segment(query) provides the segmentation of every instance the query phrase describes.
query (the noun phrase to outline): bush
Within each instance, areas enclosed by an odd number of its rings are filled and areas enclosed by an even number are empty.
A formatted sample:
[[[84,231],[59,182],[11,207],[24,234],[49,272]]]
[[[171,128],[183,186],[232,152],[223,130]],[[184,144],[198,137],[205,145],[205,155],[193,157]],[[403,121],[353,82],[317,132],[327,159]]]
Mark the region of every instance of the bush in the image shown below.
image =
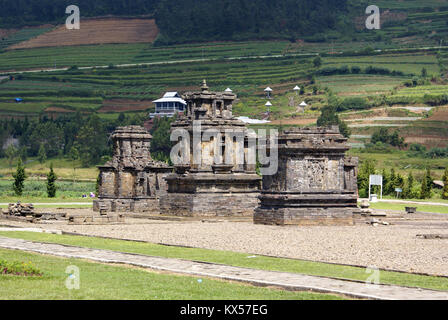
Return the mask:
[[[358,66],[352,66],[351,69],[351,73],[354,74],[359,74],[361,72],[361,68]]]
[[[339,112],[349,110],[361,110],[370,108],[370,106],[367,100],[367,99],[360,97],[354,97],[352,98],[347,98],[342,101],[337,107],[337,111]]]
[[[14,261],[10,262],[6,260],[0,259],[0,275],[8,274],[22,276],[42,276],[42,272],[30,262],[22,262]]]

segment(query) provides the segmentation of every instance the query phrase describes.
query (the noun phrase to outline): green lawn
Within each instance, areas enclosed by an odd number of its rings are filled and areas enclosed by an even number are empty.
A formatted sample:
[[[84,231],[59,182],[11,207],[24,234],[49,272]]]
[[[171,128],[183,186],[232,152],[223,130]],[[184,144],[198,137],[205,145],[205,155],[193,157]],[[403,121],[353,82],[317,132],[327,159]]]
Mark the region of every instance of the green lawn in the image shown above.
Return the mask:
[[[249,254],[194,248],[185,248],[137,242],[77,236],[45,234],[22,232],[0,232],[0,236],[52,243],[55,243],[85,247],[156,256],[224,264],[228,265],[258,269],[276,271],[298,273],[312,275],[365,281],[367,277],[365,268],[353,267],[299,260],[287,259],[259,256],[255,258],[248,258]],[[417,275],[404,273],[381,271],[381,283],[425,288],[448,291],[448,278]]]
[[[212,300],[217,299],[234,300],[312,300],[343,299],[339,296],[304,292],[295,292],[255,287],[248,285],[195,277],[161,274],[141,269],[87,262],[79,259],[66,259],[16,251],[0,249],[0,258],[10,261],[31,262],[44,273],[42,277],[28,277],[8,275],[0,275],[0,299],[11,300],[19,299],[24,300],[30,299],[37,300],[43,299],[50,300],[72,299],[81,300],[107,299],[112,300],[123,299],[143,300]],[[76,265],[80,271],[80,290],[68,290],[65,285],[68,274],[64,273],[69,265]]]
[[[448,214],[448,206],[441,206],[417,204],[407,204],[395,203],[379,202],[377,203],[371,203],[371,208],[375,209],[384,210],[392,210],[405,212],[405,207],[417,207],[417,211],[422,212],[435,213],[439,213]]]

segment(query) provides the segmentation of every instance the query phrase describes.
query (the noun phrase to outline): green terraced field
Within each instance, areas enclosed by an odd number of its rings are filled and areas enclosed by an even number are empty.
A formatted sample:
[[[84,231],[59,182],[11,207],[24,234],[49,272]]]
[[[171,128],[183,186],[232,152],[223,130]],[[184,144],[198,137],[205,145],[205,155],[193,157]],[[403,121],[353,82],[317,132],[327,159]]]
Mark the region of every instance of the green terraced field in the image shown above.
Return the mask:
[[[335,76],[326,76],[318,77],[318,82],[321,86],[328,87],[335,93],[341,96],[367,96],[384,94],[389,92],[398,85],[409,78],[403,77],[372,75],[337,75]]]
[[[424,54],[414,53],[412,54],[388,54],[373,56],[343,57],[327,57],[323,59],[323,67],[340,67],[345,65],[350,66],[357,66],[364,68],[371,66],[386,68],[390,70],[401,71],[407,74],[411,74],[420,75],[422,68],[426,68],[429,75],[434,74],[439,74],[440,70],[439,69],[438,62],[434,54]]]
[[[53,28],[25,28],[23,29],[18,31],[14,33],[7,37],[0,38],[0,50],[4,49],[14,44],[28,40],[46,32],[52,29]]]
[[[75,65],[79,67],[92,66],[107,66],[111,64],[121,64],[144,63],[209,59],[218,59],[253,56],[263,56],[280,55],[286,52],[289,43],[285,41],[259,41],[257,42],[219,43],[173,46],[157,48],[147,44],[121,44],[93,45],[66,47],[40,48],[33,49],[8,51],[0,54],[0,71],[29,69],[30,68],[54,68],[69,67]]]

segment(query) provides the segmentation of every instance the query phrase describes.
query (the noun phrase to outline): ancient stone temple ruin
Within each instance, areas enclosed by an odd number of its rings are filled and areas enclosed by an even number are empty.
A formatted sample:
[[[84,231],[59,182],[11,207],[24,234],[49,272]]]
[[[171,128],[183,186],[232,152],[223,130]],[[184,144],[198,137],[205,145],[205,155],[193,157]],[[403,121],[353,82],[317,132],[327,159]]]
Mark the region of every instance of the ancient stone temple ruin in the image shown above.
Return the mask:
[[[183,216],[252,216],[254,211],[258,204],[258,198],[261,187],[261,179],[255,172],[255,163],[250,164],[247,160],[248,141],[246,136],[247,129],[244,123],[233,116],[232,111],[232,106],[237,96],[230,91],[222,92],[210,92],[205,80],[200,92],[187,92],[182,98],[187,102],[186,113],[172,124],[172,131],[185,132],[187,136],[181,151],[184,157],[184,162],[175,164],[176,173],[167,176],[168,193],[162,196],[160,201],[161,213]]]
[[[360,212],[357,206],[357,171],[358,159],[344,156],[348,150],[347,139],[340,134],[337,126],[332,128],[292,129],[279,135],[278,144],[278,153],[279,161],[277,174],[270,176],[263,176],[263,190],[260,198],[261,202],[259,207],[255,210],[254,221],[257,224],[295,225],[354,225],[353,215]]]
[[[94,202],[93,207],[94,211],[115,212],[136,212],[159,213],[159,197],[166,192],[166,183],[163,177],[172,172],[172,168],[164,163],[155,161],[151,158],[150,149],[151,136],[143,127],[137,126],[129,126],[127,127],[118,127],[111,137],[113,142],[114,150],[114,154],[112,160],[100,167],[99,199]]]

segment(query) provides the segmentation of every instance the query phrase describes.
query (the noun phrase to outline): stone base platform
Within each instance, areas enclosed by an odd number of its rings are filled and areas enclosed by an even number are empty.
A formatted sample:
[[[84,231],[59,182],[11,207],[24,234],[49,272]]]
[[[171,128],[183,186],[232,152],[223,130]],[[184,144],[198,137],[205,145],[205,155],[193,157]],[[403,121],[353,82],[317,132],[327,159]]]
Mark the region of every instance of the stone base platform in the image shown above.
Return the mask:
[[[261,204],[254,212],[254,224],[282,225],[317,226],[315,225],[333,226],[344,225],[351,226],[355,224],[354,216],[359,216],[361,211],[357,206],[357,199],[355,195],[351,194],[315,194],[311,195],[303,194],[281,193],[264,193],[260,196]]]
[[[159,200],[154,198],[142,199],[113,199],[101,198],[93,201],[93,210],[96,212],[103,212],[101,213],[110,212],[135,212],[142,213],[159,214]]]
[[[168,194],[160,199],[160,213],[163,215],[170,215],[190,217],[239,217],[251,217],[259,202],[258,197],[260,192],[246,193],[232,193],[209,192],[205,193],[178,193]]]
[[[96,225],[109,224],[120,224],[125,222],[125,215],[118,213],[109,213],[107,214],[103,214],[81,215],[68,215],[67,218],[68,224],[75,225],[81,225],[88,224]]]
[[[256,173],[228,173],[196,172],[195,173],[175,174],[170,175],[166,178],[168,186],[168,193],[160,197],[160,214],[169,215],[193,217],[201,217],[222,216],[226,217],[235,216],[252,216],[259,202],[258,198],[260,194],[261,179]]]

